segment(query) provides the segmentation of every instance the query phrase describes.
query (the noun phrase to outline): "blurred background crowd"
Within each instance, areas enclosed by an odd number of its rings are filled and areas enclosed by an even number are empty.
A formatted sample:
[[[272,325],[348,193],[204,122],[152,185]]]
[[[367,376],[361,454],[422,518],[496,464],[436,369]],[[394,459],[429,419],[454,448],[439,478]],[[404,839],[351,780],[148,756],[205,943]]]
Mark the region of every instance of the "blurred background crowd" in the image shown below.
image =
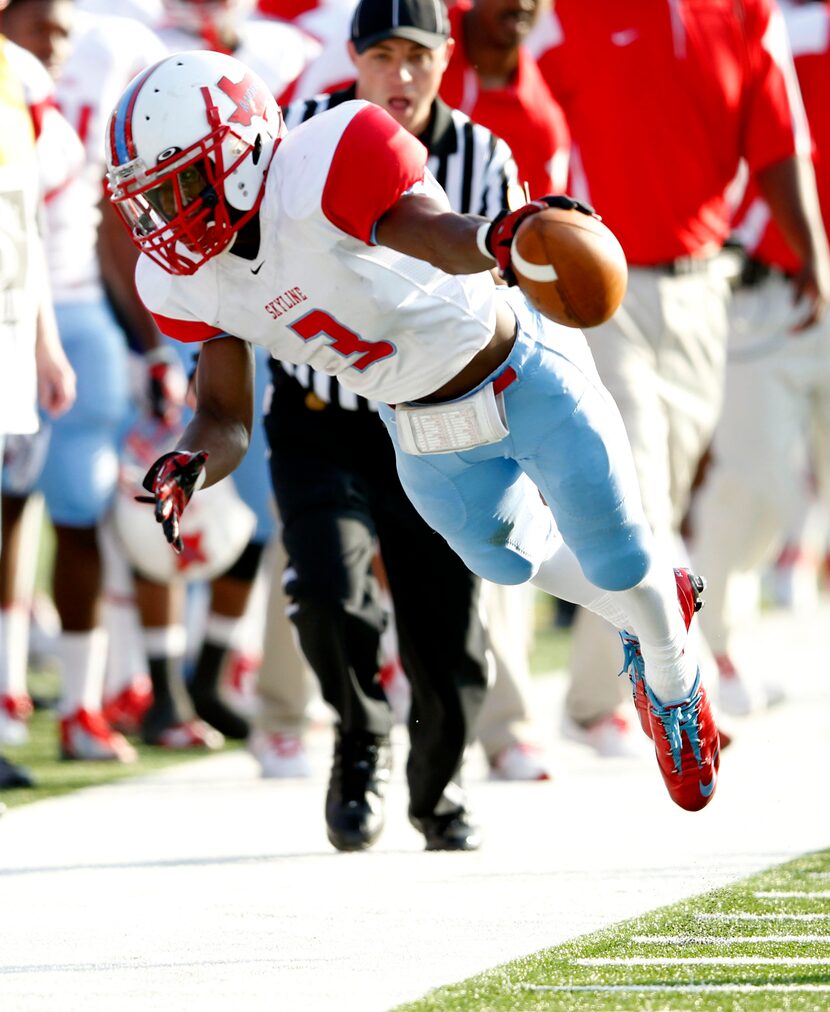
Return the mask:
[[[631,438],[649,520],[680,565],[691,565],[709,581],[700,627],[703,676],[715,701],[725,744],[747,718],[786,700],[786,673],[747,669],[734,647],[734,633],[763,607],[814,608],[827,582],[830,487],[830,327],[823,313],[830,290],[825,220],[830,212],[830,11],[825,3],[748,0],[727,5],[675,1],[463,0],[447,9],[440,0],[192,0],[0,0],[1,85],[18,87],[28,111],[40,236],[11,249],[15,202],[0,184],[0,326],[16,326],[20,258],[30,261],[26,300],[50,291],[57,333],[78,385],[74,403],[42,401],[40,424],[0,414],[4,438],[0,599],[0,788],[30,784],[32,772],[14,763],[33,709],[30,669],[50,665],[59,675],[54,747],[66,761],[135,763],[135,744],[191,752],[243,740],[263,777],[310,777],[307,737],[319,723],[335,726],[335,758],[325,807],[329,839],[341,850],[369,846],[381,829],[385,751],[393,722],[409,723],[411,808],[430,847],[477,847],[459,776],[467,748],[481,748],[494,778],[542,781],[557,774],[545,744],[560,733],[614,761],[650,748],[636,722],[617,640],[609,626],[560,602],[552,614],[529,587],[483,586],[418,518],[400,490],[376,408],[324,377],[257,357],[258,425],[244,464],[232,477],[196,496],[183,517],[183,554],[174,556],[136,494],[147,466],[174,443],[188,417],[188,384],[199,349],[163,338],[134,292],[135,251],[105,196],[104,132],[111,109],[136,73],[170,53],[199,48],[232,53],[263,77],[283,109],[288,129],[353,97],[379,103],[427,146],[432,170],[456,210],[486,215],[544,194],[568,192],[591,203],[620,238],[631,266],[629,293],[614,320],[588,335],[602,378],[618,401]],[[547,625],[570,630],[563,715],[534,711],[529,661],[536,636]],[[21,382],[0,350],[1,392]]]

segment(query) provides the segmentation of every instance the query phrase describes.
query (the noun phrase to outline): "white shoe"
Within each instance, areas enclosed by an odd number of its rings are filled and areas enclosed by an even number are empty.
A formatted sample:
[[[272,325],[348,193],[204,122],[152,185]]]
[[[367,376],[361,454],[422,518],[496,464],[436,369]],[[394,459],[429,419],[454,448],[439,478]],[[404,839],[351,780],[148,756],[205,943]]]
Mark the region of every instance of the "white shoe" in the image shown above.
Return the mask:
[[[248,742],[248,749],[259,763],[262,777],[267,778],[308,778],[313,774],[302,736],[298,734],[286,733],[267,734],[261,731],[253,731]]]
[[[531,742],[517,741],[504,748],[490,764],[490,778],[514,781],[544,781],[552,779],[551,773],[545,752],[539,745]]]
[[[734,664],[728,655],[723,654],[716,657],[719,674],[718,702],[720,710],[730,716],[741,717],[760,712],[780,703],[785,699],[785,692],[779,685],[766,684],[748,679]]]
[[[580,725],[565,714],[562,721],[561,730],[564,737],[593,748],[601,758],[624,758],[641,757],[647,750],[647,739],[642,736],[638,727],[635,734],[633,724],[622,714],[615,712],[602,717],[587,726]]]
[[[32,711],[32,704],[28,696],[0,696],[0,744],[15,746],[26,744],[30,739],[26,722]]]

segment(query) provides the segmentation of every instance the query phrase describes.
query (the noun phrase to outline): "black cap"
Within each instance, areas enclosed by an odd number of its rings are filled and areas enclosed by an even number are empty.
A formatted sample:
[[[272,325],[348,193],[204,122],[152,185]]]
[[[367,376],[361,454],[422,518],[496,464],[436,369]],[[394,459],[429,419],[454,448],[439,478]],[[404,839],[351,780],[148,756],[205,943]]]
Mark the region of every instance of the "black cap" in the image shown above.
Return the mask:
[[[448,14],[443,0],[361,0],[354,13],[351,29],[351,39],[358,53],[362,53],[371,46],[391,37],[407,39],[430,49],[436,48],[446,41],[450,34]]]

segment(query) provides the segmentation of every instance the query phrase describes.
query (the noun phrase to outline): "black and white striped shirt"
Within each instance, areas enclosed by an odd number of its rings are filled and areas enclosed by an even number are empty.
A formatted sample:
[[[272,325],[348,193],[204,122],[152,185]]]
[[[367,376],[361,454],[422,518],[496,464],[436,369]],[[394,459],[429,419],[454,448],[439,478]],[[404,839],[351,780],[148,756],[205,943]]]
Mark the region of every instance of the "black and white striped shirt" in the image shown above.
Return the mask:
[[[429,125],[419,138],[429,152],[427,167],[447,194],[452,209],[457,212],[476,214],[492,218],[503,208],[517,206],[524,200],[518,177],[518,171],[508,145],[483,126],[473,123],[467,115],[446,105],[441,99],[435,98]],[[321,404],[334,404],[348,410],[377,410],[377,406],[342,386],[336,378],[317,372],[304,364],[273,363],[275,368],[281,368],[317,397]],[[356,97],[356,85],[348,88],[291,104],[283,112],[288,130],[318,114]]]

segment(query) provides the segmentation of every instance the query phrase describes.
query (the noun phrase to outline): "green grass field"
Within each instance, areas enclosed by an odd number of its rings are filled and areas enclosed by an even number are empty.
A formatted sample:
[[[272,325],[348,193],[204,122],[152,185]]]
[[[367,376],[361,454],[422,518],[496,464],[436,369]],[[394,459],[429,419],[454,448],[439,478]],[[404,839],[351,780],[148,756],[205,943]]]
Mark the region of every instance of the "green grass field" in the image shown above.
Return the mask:
[[[400,1007],[399,1012],[540,1012],[545,1009],[566,1012],[655,1012],[659,1010],[704,1010],[708,1012],[771,1012],[781,1010],[824,1012],[830,1007],[830,850],[806,856],[743,881],[732,887],[720,889],[496,968],[464,982],[435,991],[418,1001]]]

